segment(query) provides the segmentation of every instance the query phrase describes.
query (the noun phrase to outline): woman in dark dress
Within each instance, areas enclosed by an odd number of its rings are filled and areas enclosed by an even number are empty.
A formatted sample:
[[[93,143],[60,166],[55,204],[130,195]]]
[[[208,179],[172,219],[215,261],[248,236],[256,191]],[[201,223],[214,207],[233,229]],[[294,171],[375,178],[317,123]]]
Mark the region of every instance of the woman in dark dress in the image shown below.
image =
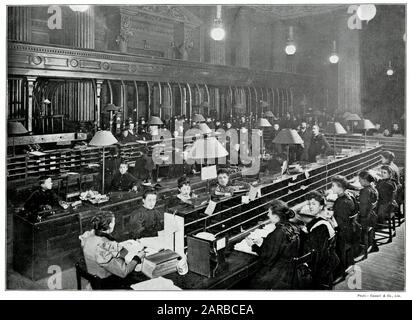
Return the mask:
[[[311,214],[314,218],[306,224],[306,228],[303,229],[307,234],[303,243],[303,255],[315,249],[316,255],[316,259],[314,267],[313,280],[314,289],[321,289],[326,287],[322,286],[330,283],[334,272],[339,263],[339,259],[336,253],[334,246],[330,245],[330,241],[335,235],[335,230],[336,222],[331,214],[326,210],[324,197],[319,192],[313,191],[307,194],[307,203]]]
[[[270,233],[264,240],[260,247],[249,238],[246,239],[247,243],[251,246],[252,250],[258,254],[261,261],[261,268],[250,281],[249,288],[254,289],[291,289],[293,280],[293,271],[292,258],[299,256],[299,229],[288,221],[294,217],[294,212],[282,201],[278,200],[274,200],[271,204],[268,210],[268,217],[276,226],[275,230]]]
[[[393,171],[391,167],[387,165],[383,165],[381,168],[381,178],[377,184],[377,188],[379,195],[377,207],[378,217],[378,222],[382,222],[390,217],[391,213],[395,212],[396,204],[395,200],[397,188],[396,183],[393,179]]]
[[[359,194],[359,222],[362,228],[361,241],[362,245],[368,248],[369,244],[368,237],[368,230],[371,226],[373,229],[376,225],[377,219],[376,210],[378,198],[378,192],[372,183],[376,182],[374,178],[368,171],[361,171],[359,174],[359,181],[362,187]],[[378,248],[375,240],[373,240],[373,245],[372,250],[377,252]]]

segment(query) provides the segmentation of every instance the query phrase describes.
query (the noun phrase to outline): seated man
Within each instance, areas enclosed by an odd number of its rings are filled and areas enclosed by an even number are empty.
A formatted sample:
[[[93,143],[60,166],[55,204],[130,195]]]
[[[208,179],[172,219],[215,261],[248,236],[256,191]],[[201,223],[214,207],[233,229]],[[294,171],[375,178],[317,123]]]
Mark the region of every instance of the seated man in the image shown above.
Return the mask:
[[[35,213],[46,210],[51,210],[54,206],[61,205],[63,209],[67,209],[69,205],[65,202],[60,200],[56,193],[52,191],[53,181],[52,183],[52,178],[48,176],[44,176],[39,179],[39,186],[29,197],[26,201],[24,205],[25,210],[31,213]]]
[[[121,135],[119,138],[119,139],[121,143],[125,143],[136,142],[137,140],[137,138],[130,129],[129,126],[125,126],[122,131]]]
[[[154,237],[158,236],[158,231],[164,230],[164,213],[154,208],[157,201],[157,194],[155,190],[151,189],[145,191],[142,198],[142,206],[138,209],[132,212],[130,221],[131,227],[131,237],[135,239],[146,237]]]
[[[137,178],[128,172],[128,164],[126,163],[121,163],[119,167],[119,169],[114,175],[111,184],[111,191],[138,191],[137,182],[138,182]]]

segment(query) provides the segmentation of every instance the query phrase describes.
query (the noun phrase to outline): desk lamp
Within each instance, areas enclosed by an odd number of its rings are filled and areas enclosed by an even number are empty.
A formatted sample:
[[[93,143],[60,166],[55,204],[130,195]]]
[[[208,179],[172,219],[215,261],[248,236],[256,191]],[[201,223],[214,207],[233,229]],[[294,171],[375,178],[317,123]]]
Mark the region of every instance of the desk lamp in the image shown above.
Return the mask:
[[[163,125],[163,123],[160,118],[160,117],[155,116],[151,116],[151,117],[148,123],[150,127],[151,126],[159,126]]]
[[[371,129],[375,129],[375,126],[370,120],[366,119],[362,119],[358,124],[356,128],[364,131],[364,138],[365,148],[366,146],[366,135],[367,131]]]
[[[295,129],[282,129],[278,134],[273,140],[272,142],[275,143],[280,144],[287,145],[287,169],[289,166],[289,145],[293,144],[294,145],[300,145],[304,144],[304,142]]]
[[[354,126],[354,122],[356,121],[360,121],[363,120],[358,116],[360,115],[355,114],[351,114],[349,115],[344,119],[349,122],[350,121],[351,123],[351,127],[353,133]]]
[[[197,139],[189,151],[187,157],[189,159],[196,160],[200,160],[202,168],[203,159],[213,159],[225,157],[229,154],[219,141],[214,137],[208,137],[204,139]],[[209,181],[207,181],[208,187],[209,190]]]
[[[347,132],[339,122],[330,122],[325,129],[325,132],[333,134],[334,152],[334,158],[336,158],[336,135],[346,134]]]
[[[199,123],[199,125],[198,126],[202,133],[203,134],[208,134],[212,133],[212,131],[206,123]]]
[[[270,111],[265,111],[264,116],[267,118],[275,118],[275,116],[272,111],[268,110]]]
[[[111,103],[106,106],[105,111],[110,113],[110,117],[109,124],[110,131],[112,131],[113,125],[113,112],[118,112],[120,108]]]
[[[108,146],[112,145],[118,142],[118,140],[112,135],[111,131],[102,130],[98,131],[97,131],[89,143],[89,145],[93,146],[102,147],[103,151],[103,162],[102,169],[103,167],[102,178],[102,194],[104,194],[105,174],[105,147]]]
[[[27,129],[23,126],[23,124],[19,122],[14,121],[12,122],[8,122],[8,134],[12,136],[13,146],[13,156],[15,156],[15,137],[16,135],[20,135],[28,133]]]
[[[261,154],[263,154],[264,147],[263,146],[264,145],[263,140],[263,129],[266,127],[272,127],[272,126],[269,121],[265,118],[259,118],[257,122],[257,126],[261,131],[261,144],[262,148],[261,149]]]
[[[196,122],[197,123],[201,122],[205,122],[206,120],[203,115],[199,114],[195,114],[193,117],[192,121]]]

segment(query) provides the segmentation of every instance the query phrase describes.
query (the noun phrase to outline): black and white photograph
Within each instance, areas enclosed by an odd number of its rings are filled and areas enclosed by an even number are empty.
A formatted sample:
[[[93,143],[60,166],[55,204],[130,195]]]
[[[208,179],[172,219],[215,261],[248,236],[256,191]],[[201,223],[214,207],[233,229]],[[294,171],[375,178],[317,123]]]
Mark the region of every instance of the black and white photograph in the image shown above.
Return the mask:
[[[47,3],[5,4],[6,20],[4,73],[4,179],[5,233],[4,274],[6,291],[70,291],[73,298],[82,291],[173,291],[176,298],[183,291],[224,290],[267,293],[274,292],[318,293],[406,292],[406,83],[407,3],[257,3],[136,3]]]

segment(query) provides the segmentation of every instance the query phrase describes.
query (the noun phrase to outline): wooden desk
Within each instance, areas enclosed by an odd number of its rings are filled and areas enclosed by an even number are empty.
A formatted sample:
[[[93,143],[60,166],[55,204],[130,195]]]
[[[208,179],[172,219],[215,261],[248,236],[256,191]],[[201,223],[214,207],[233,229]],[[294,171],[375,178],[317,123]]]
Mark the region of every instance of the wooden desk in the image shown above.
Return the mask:
[[[101,204],[99,207],[86,203],[77,209],[61,210],[55,215],[41,222],[33,223],[17,214],[14,215],[14,237],[13,254],[14,269],[33,280],[37,280],[49,276],[47,272],[50,265],[58,265],[63,270],[72,268],[82,255],[78,235],[91,228],[90,220],[99,209],[114,211],[116,218],[116,226],[113,236],[120,241],[127,239],[130,231],[129,223],[131,216],[131,212],[139,206],[141,198],[139,194],[132,193],[112,194],[109,202]],[[297,201],[313,188],[320,188],[325,184],[330,185],[331,176],[339,173],[351,177],[357,174],[360,170],[373,167],[379,164],[381,147],[377,147],[349,157],[337,160],[325,165],[313,165],[309,179],[302,173],[295,177],[287,176],[275,182],[269,180],[262,190],[262,198],[276,198],[293,203],[293,198]],[[247,260],[244,255],[236,253],[232,258],[228,259],[229,273],[236,269],[236,273],[249,272],[250,262],[253,266],[252,260]],[[177,285],[186,288],[197,285],[196,288],[206,285],[212,287],[219,287],[229,280],[217,280],[217,278],[207,280],[194,275],[188,278],[188,285],[177,282]],[[240,208],[240,196],[221,201],[225,205],[235,201],[227,208],[227,212],[234,212]],[[205,206],[180,212],[180,216],[192,216],[196,212],[204,212]],[[166,189],[160,191],[160,195],[166,197],[172,194],[174,190]],[[194,189],[206,187],[204,182],[198,182],[191,185]],[[304,190],[298,188],[303,184],[311,187]],[[250,203],[251,210],[255,210],[256,203]],[[246,267],[239,261],[244,260],[248,261]],[[240,235],[234,233],[232,240]],[[290,181],[294,184],[289,186]],[[238,259],[234,257],[244,257]]]

